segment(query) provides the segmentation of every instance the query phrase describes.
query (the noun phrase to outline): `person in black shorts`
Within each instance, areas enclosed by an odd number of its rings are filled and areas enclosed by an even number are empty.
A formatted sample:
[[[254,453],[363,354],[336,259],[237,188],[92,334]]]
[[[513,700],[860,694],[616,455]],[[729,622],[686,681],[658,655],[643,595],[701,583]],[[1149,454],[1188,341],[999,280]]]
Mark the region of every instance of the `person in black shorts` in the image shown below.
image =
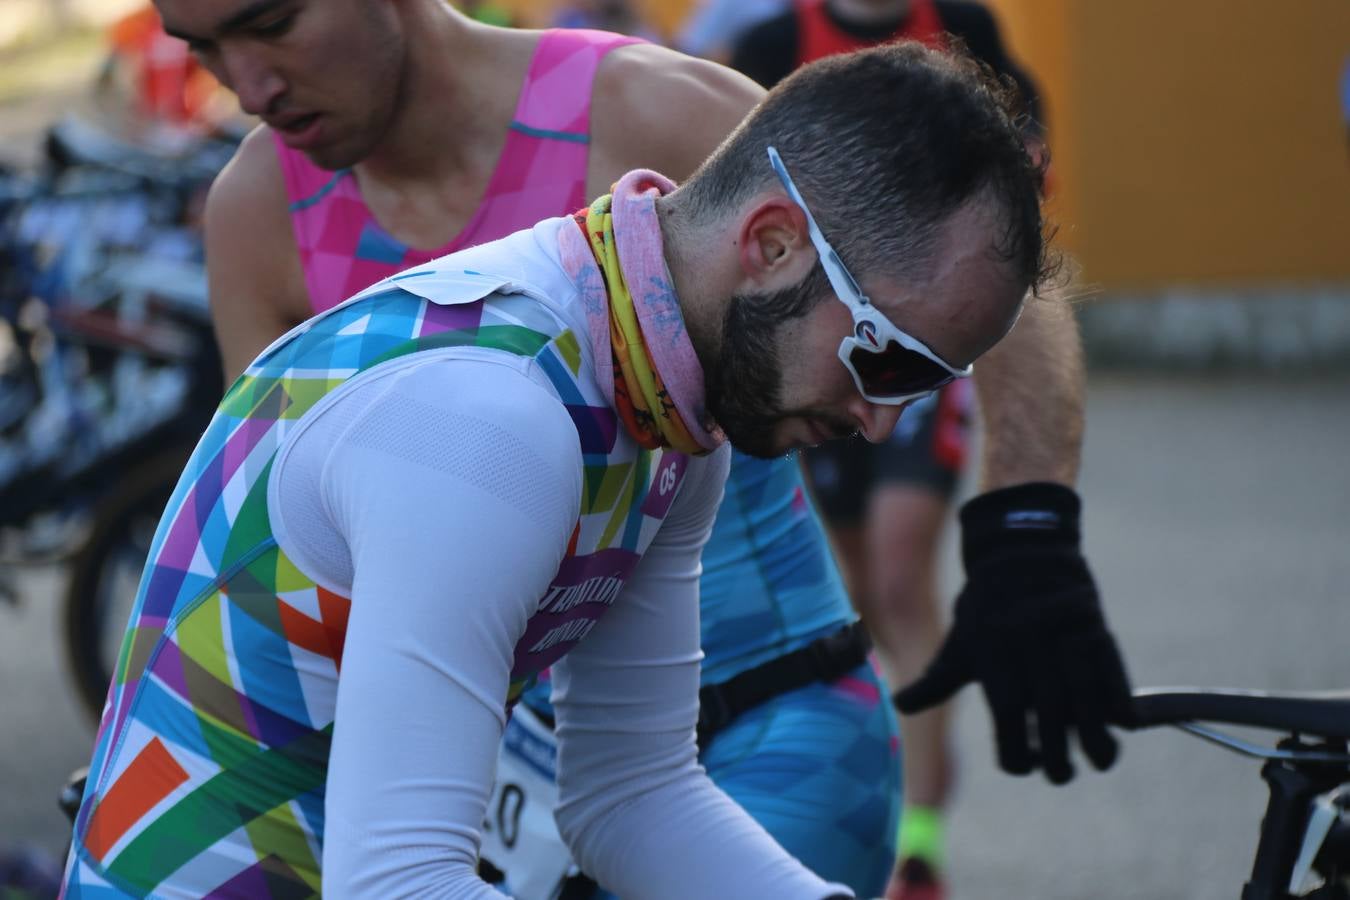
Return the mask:
[[[875,446],[857,437],[808,449],[803,458],[855,606],[867,625],[892,690],[912,682],[925,670],[944,635],[936,592],[936,554],[942,530],[965,463],[973,400],[968,384],[955,384],[906,410],[889,441]],[[992,14],[979,3],[939,0],[809,0],[747,31],[734,47],[730,64],[768,88],[811,60],[894,40],[913,39],[934,47],[950,47],[959,40],[971,54],[1016,83],[1028,106],[1024,133],[1035,154],[1043,145],[1036,88],[1027,74],[1008,57]],[[943,705],[903,719],[905,807],[897,847],[897,866],[887,890],[887,900],[940,900],[943,896],[943,811],[953,779],[953,759],[947,741],[948,708]]]
[[[857,437],[820,445],[807,450],[807,467],[820,507],[833,524],[840,526],[859,526],[865,521],[867,508],[876,487],[892,483],[919,485],[949,501],[954,495],[965,466],[971,414],[971,395],[965,384],[953,390],[949,388],[912,405],[886,443],[873,446]]]

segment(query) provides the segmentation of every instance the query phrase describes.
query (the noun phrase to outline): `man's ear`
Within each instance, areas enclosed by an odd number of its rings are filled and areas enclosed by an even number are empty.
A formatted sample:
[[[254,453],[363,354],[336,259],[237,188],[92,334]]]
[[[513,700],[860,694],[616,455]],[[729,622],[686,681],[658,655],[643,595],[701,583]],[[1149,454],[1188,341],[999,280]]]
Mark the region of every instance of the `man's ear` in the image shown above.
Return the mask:
[[[800,282],[815,264],[816,255],[810,241],[806,219],[801,209],[786,196],[776,195],[758,200],[743,216],[738,236],[738,253],[743,276],[760,287],[778,287]]]

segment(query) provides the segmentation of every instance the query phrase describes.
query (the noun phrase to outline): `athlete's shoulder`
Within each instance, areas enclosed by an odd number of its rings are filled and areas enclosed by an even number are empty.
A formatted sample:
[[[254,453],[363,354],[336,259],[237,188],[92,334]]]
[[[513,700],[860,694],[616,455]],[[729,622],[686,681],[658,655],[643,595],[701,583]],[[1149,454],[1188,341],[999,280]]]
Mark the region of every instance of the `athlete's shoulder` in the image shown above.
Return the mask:
[[[644,167],[655,169],[678,181],[691,174],[763,97],[763,89],[743,75],[727,67],[652,44],[632,44],[608,53],[598,72],[593,94],[593,139],[605,155],[627,168]]]
[[[785,38],[790,38],[795,43],[801,24],[802,16],[805,11],[801,4],[793,3],[786,8],[756,23],[744,31],[737,40],[738,45],[756,48],[765,48],[778,44]]]
[[[935,0],[935,6],[944,25],[948,27],[959,26],[982,28],[997,28],[996,20],[993,14],[983,3],[976,0]]]
[[[246,135],[230,161],[217,176],[209,192],[207,203],[208,229],[214,219],[217,224],[262,225],[278,221],[275,213],[286,209],[286,195],[283,175],[274,145],[271,129],[261,124]]]
[[[250,133],[210,188],[204,215],[210,298],[213,320],[229,378],[235,377],[253,357],[277,336],[310,314],[308,296],[291,227],[284,181],[270,131],[264,125]]]
[[[936,7],[944,29],[965,42],[973,55],[995,66],[1006,56],[997,21],[992,12],[981,3],[968,0],[937,0]]]
[[[627,115],[642,117],[648,125],[669,133],[683,130],[706,111],[738,121],[763,98],[764,91],[752,81],[729,67],[653,44],[639,43],[618,48],[609,53],[597,74],[596,96],[616,105]]]
[[[749,29],[734,43],[730,62],[731,66],[767,88],[771,88],[792,72],[796,64],[800,32],[799,10],[795,5]]]
[[[998,75],[1010,77],[1015,81],[1024,100],[1031,118],[1028,127],[1029,134],[1038,134],[1044,125],[1039,87],[1029,73],[1012,58],[1004,41],[997,18],[992,11],[980,3],[967,0],[937,0],[937,8],[945,29],[963,40],[972,55],[990,66]]]

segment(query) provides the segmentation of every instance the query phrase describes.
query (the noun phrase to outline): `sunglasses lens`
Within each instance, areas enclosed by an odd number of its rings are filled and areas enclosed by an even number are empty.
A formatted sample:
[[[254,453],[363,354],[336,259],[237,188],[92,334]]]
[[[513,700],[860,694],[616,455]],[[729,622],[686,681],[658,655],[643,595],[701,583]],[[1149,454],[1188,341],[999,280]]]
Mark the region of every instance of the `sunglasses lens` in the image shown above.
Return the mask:
[[[855,346],[849,355],[849,362],[857,373],[868,394],[879,397],[895,397],[932,391],[954,381],[955,375],[918,352],[906,348],[894,341],[889,341],[885,346],[875,351]]]

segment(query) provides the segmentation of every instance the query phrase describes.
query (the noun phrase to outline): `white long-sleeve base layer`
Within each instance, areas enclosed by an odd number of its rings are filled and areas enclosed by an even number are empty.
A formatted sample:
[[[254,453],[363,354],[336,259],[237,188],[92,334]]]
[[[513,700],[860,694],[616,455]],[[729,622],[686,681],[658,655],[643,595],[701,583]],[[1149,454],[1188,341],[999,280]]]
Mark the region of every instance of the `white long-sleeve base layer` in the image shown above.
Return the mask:
[[[384,366],[335,390],[302,421],[276,461],[268,489],[273,526],[285,552],[317,583],[352,598],[340,678],[326,795],[322,861],[324,894],[334,897],[501,897],[475,874],[480,829],[493,779],[514,650],[561,560],[580,506],[582,463],[576,429],[532,361],[490,351],[457,348],[418,354]],[[693,461],[666,521],[618,600],[583,641],[554,669],[559,741],[559,828],[584,870],[627,900],[851,897],[846,887],[826,883],[802,867],[714,785],[697,763],[694,738],[700,661],[697,588],[700,550],[711,528],[727,466],[726,450]]]

